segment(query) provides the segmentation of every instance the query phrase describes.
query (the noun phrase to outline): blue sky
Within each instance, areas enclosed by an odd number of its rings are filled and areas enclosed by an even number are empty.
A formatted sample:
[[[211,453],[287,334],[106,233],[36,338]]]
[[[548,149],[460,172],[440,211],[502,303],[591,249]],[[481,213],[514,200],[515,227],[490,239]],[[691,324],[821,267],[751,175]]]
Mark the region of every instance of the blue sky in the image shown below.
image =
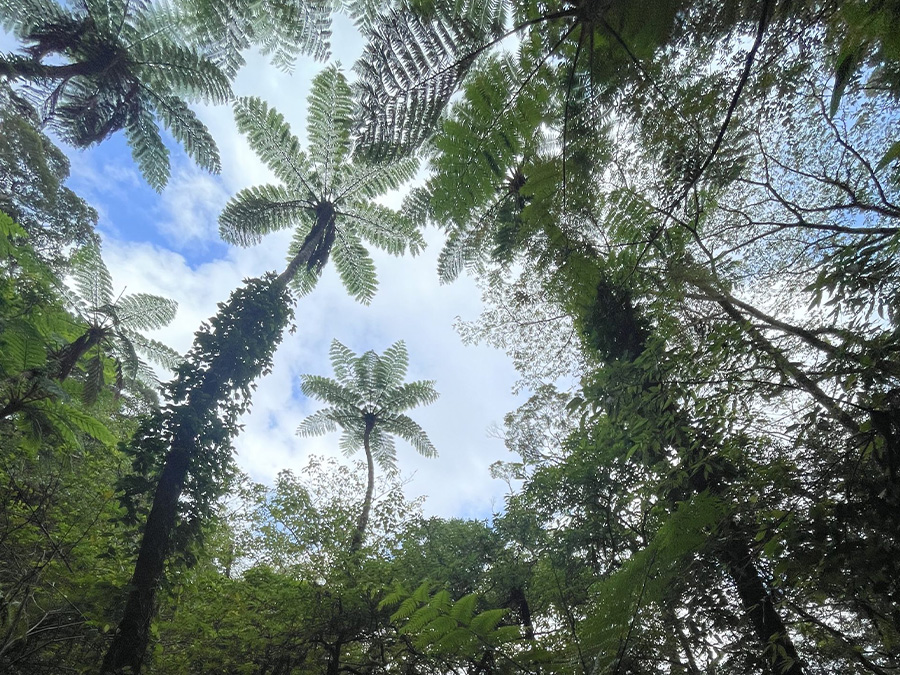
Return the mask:
[[[256,480],[269,483],[281,469],[300,469],[311,453],[337,456],[338,434],[308,440],[293,435],[301,419],[316,409],[318,404],[304,399],[297,388],[300,373],[331,375],[328,349],[334,337],[358,352],[373,349],[380,351],[399,339],[405,340],[410,354],[409,379],[434,379],[441,398],[433,405],[410,413],[427,432],[440,453],[437,459],[424,459],[403,443],[398,443],[398,461],[409,496],[427,495],[426,514],[484,518],[502,507],[506,484],[490,477],[488,468],[493,461],[515,459],[489,431],[523,398],[510,393],[517,376],[506,354],[486,346],[464,346],[452,325],[457,318],[475,320],[482,309],[479,288],[467,277],[445,287],[437,283],[436,262],[442,239],[437,229],[427,230],[428,249],[418,257],[397,259],[373,250],[380,282],[378,294],[368,307],[350,300],[332,269],[327,269],[315,292],[297,301],[295,334],[287,335],[276,355],[273,373],[260,381],[251,412],[244,419],[245,430],[236,442],[238,464]],[[217,237],[216,217],[231,195],[245,187],[275,181],[236,130],[229,106],[195,108],[216,138],[222,156],[223,174],[214,177],[195,167],[172,143],[172,178],[167,189],[158,195],[142,181],[121,134],[88,151],[71,151],[72,169],[71,187],[100,211],[105,260],[113,275],[116,291],[157,293],[179,301],[179,313],[174,323],[156,336],[182,352],[188,350],[193,332],[244,278],[283,268],[290,232],[272,235],[258,246],[244,250],[225,245]],[[277,71],[260,55],[251,53],[234,86],[236,94],[261,96],[283,113],[302,143],[305,138],[305,102],[311,78],[327,64],[300,58],[292,74]],[[347,72],[363,46],[348,20],[338,16],[333,43],[339,47],[335,55]],[[399,205],[401,194],[389,197],[390,205]]]

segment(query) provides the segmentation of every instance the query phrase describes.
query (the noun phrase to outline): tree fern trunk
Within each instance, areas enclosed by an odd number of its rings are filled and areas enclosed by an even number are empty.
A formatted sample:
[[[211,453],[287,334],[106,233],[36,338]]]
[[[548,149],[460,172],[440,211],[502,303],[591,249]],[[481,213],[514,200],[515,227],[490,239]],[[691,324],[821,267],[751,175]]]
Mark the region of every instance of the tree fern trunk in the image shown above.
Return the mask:
[[[113,673],[128,667],[135,673],[139,673],[147,646],[150,626],[155,610],[155,597],[158,583],[163,571],[171,534],[175,526],[178,509],[178,502],[183,490],[190,463],[190,439],[182,439],[169,454],[158,483],[151,512],[148,518],[125,610],[112,644],[103,662],[102,673]]]
[[[761,644],[776,675],[804,675],[804,670],[795,647],[756,565],[754,557],[743,536],[739,534],[728,538],[722,554],[722,558],[730,575],[735,583],[741,603],[750,620],[757,638]]]
[[[361,512],[357,522],[357,526],[351,544],[351,551],[358,551],[362,544],[369,519],[374,488],[374,482],[375,478],[374,469],[374,460],[370,448],[370,439],[371,433],[374,423],[371,419],[367,418],[364,434],[364,447],[367,463],[367,488]]]
[[[60,349],[57,355],[56,370],[50,374],[55,379],[61,382],[67,379],[78,362],[90,349],[98,344],[105,336],[105,331],[101,328],[92,327],[77,339]]]
[[[167,386],[171,403],[153,418],[153,425],[145,427],[143,435],[136,435],[134,443],[152,453],[160,446],[169,448],[154,496],[153,505],[147,520],[124,613],[102,666],[101,673],[113,673],[128,669],[133,673],[139,673],[148,643],[150,625],[155,612],[155,598],[177,520],[178,506],[189,472],[196,471],[195,479],[209,469],[192,467],[202,452],[206,463],[223,461],[216,449],[225,448],[230,460],[230,440],[238,430],[237,419],[249,403],[251,384],[271,363],[271,358],[291,317],[290,297],[280,276],[251,281],[233,293],[214,318],[196,334],[194,344],[176,379]],[[309,257],[308,247],[304,246],[295,258]]]

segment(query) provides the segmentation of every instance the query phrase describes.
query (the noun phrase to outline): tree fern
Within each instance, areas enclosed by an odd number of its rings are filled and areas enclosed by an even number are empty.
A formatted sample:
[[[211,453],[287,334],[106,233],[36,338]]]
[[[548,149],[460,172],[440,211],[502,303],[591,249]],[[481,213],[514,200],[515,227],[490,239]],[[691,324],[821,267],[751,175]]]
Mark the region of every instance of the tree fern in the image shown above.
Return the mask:
[[[308,120],[309,154],[305,153],[281,114],[257,98],[240,99],[234,107],[239,130],[247,134],[250,145],[284,184],[245,189],[229,202],[219,219],[222,238],[244,246],[258,242],[265,233],[294,226],[294,235],[289,254],[289,276],[295,290],[303,295],[313,288],[324,265],[331,256],[348,292],[362,302],[369,302],[376,289],[375,267],[362,242],[368,242],[393,254],[401,254],[407,249],[416,254],[423,243],[414,221],[370,201],[387,190],[395,188],[413,176],[417,164],[410,160],[375,166],[361,160],[354,164],[349,163],[355,146],[351,134],[351,91],[343,74],[335,67],[329,67],[313,80],[310,97],[311,107]]]
[[[372,157],[379,158],[403,156],[412,153],[429,134],[473,61],[484,36],[464,21],[432,19],[399,9],[385,16],[366,33],[368,41],[363,55],[355,66],[358,76],[356,86],[360,109],[361,147]]]
[[[331,18],[336,3],[329,0],[294,0],[278,3],[266,3],[261,0],[190,0],[181,4],[189,19],[188,26],[194,38],[225,72],[233,76],[244,63],[242,52],[252,45],[258,45],[263,53],[269,55],[276,66],[290,72],[298,55],[305,54],[319,60],[325,60],[330,54]]]
[[[89,401],[93,400],[107,380],[105,361],[110,358],[116,362],[116,370],[121,374],[121,383],[128,387],[136,380],[151,387],[158,384],[155,374],[140,358],[140,353],[166,368],[175,368],[180,361],[179,355],[166,345],[142,335],[141,331],[158,329],[168,325],[174,318],[178,304],[169,299],[144,293],[114,297],[111,277],[97,247],[91,246],[77,251],[72,258],[72,278],[74,290],[63,289],[72,310],[84,323],[84,332],[76,339],[60,348],[54,356],[55,365],[53,375],[60,380],[67,379],[83,356],[90,356],[86,379],[85,397]]]
[[[139,168],[152,187],[161,191],[170,175],[169,155],[160,137],[159,124],[166,126],[201,167],[218,172],[219,153],[209,132],[187,106],[186,101],[221,103],[232,97],[227,74],[207,56],[184,40],[184,14],[166,3],[134,3],[123,0],[93,1],[65,7],[49,0],[12,1],[0,0],[0,19],[24,44],[25,55],[0,60],[0,70],[12,78],[29,80],[28,94],[40,105],[44,119],[64,140],[80,148],[92,145],[123,129]],[[65,61],[62,65],[44,62],[53,55]]]
[[[298,434],[306,436],[334,431],[339,427],[343,432],[338,445],[347,456],[361,448],[365,451],[368,469],[368,480],[366,494],[352,544],[354,548],[361,546],[369,516],[374,485],[374,463],[391,473],[395,470],[396,454],[392,435],[400,436],[425,456],[436,456],[436,450],[421,427],[399,411],[434,402],[438,395],[431,381],[419,381],[403,384],[408,364],[408,354],[403,342],[394,343],[380,356],[371,350],[358,356],[335,339],[331,344],[330,355],[336,380],[320,376],[304,375],[301,380],[301,390],[306,396],[318,398],[331,406],[306,418],[298,428]]]

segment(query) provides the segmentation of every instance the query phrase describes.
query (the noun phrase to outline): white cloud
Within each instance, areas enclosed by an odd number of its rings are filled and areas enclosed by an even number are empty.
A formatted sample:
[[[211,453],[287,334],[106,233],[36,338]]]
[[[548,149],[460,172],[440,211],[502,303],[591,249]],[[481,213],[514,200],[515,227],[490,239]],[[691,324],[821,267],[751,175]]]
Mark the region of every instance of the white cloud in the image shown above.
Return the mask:
[[[229,196],[220,179],[192,166],[180,166],[173,172],[169,186],[161,195],[160,204],[163,213],[159,225],[160,232],[176,250],[181,250],[190,245],[201,245],[206,242],[218,241],[217,217],[228,200]]]

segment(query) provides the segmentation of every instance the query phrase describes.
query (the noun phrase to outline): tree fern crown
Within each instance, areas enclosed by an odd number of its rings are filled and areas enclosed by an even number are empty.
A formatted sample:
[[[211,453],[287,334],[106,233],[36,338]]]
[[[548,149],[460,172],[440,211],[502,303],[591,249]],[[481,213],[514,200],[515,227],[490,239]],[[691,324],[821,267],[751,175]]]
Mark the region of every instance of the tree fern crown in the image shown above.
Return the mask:
[[[362,448],[368,430],[369,445],[373,458],[384,470],[395,471],[396,458],[393,436],[397,436],[410,443],[417,452],[427,457],[436,457],[436,450],[422,428],[402,411],[434,402],[438,397],[433,381],[404,382],[408,364],[408,354],[404,343],[398,340],[380,355],[370,350],[359,356],[335,339],[329,352],[336,379],[313,375],[304,375],[301,379],[301,389],[305,396],[321,400],[331,406],[314,413],[302,421],[297,432],[302,436],[318,435],[341,429],[340,449],[349,455]]]
[[[71,273],[72,289],[63,289],[72,310],[85,324],[84,338],[60,352],[60,361],[65,362],[69,354],[80,357],[75,346],[83,343],[88,350],[82,355],[88,358],[85,398],[92,401],[105,383],[104,362],[110,358],[115,362],[116,389],[129,388],[140,395],[153,398],[152,391],[159,383],[151,366],[142,359],[141,354],[167,369],[174,369],[181,361],[180,355],[165,344],[143,335],[143,331],[159,329],[171,323],[177,311],[177,303],[171,299],[144,293],[114,296],[111,276],[97,246],[86,246],[73,255]]]
[[[207,128],[189,107],[187,101],[225,102],[232,97],[229,79],[225,71],[202,51],[175,36],[182,34],[187,15],[170,3],[121,0],[90,0],[61,4],[51,0],[0,0],[0,24],[24,43],[23,55],[0,56],[0,73],[29,82],[27,90],[41,108],[44,119],[65,141],[82,148],[102,141],[115,132],[123,129],[135,160],[148,183],[158,191],[166,185],[170,174],[169,154],[158,127],[163,124],[194,161],[203,168],[216,173],[221,169],[218,149]],[[63,59],[63,66],[44,62],[54,56]]]
[[[235,115],[239,129],[246,134],[250,145],[282,184],[245,188],[228,204],[220,217],[220,233],[226,241],[244,246],[258,243],[268,232],[293,227],[295,232],[289,258],[302,264],[292,280],[297,291],[304,293],[312,289],[330,255],[348,292],[363,303],[371,300],[376,287],[375,266],[363,243],[367,242],[392,254],[417,253],[424,244],[415,222],[402,214],[376,203],[375,198],[399,187],[413,176],[418,162],[409,158],[391,162],[373,163],[354,159],[356,147],[353,132],[354,105],[347,79],[336,65],[326,69],[313,80],[308,109],[308,153],[304,151],[282,115],[258,98],[242,98],[235,103]]]

